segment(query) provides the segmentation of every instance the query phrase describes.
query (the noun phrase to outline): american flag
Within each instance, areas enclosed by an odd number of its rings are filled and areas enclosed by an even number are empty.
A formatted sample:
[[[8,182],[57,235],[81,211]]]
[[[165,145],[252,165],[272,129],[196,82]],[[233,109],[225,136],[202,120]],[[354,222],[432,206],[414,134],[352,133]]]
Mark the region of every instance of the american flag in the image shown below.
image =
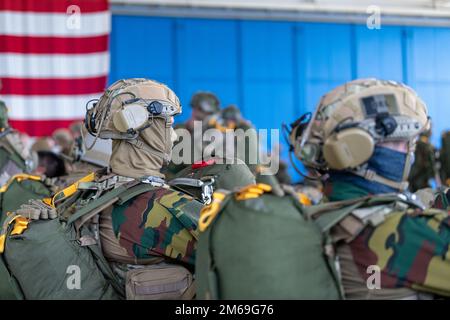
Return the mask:
[[[15,128],[34,136],[50,135],[56,128],[69,126],[72,122],[83,118],[86,101],[99,97],[106,85],[109,66],[108,40],[111,26],[108,0],[0,0],[0,100],[4,100],[9,108],[10,124]]]

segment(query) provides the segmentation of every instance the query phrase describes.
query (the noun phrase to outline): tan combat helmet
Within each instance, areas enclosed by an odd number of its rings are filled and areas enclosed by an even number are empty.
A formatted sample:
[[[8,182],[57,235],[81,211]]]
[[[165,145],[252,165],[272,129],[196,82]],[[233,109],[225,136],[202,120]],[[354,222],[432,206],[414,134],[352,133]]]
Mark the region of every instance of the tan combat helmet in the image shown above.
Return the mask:
[[[199,91],[194,94],[191,99],[190,104],[192,108],[197,108],[208,114],[211,114],[216,113],[220,111],[220,102],[216,95],[210,92],[203,91]]]
[[[152,161],[154,170],[162,164],[170,161],[172,145],[172,131],[173,117],[181,112],[182,108],[179,99],[172,90],[165,85],[153,80],[138,78],[132,79],[120,80],[111,85],[100,98],[91,108],[87,108],[85,123],[88,132],[97,138],[113,140],[113,147],[110,164],[114,172],[114,164],[122,168],[116,171],[128,172],[127,165],[133,165],[130,161],[135,161],[134,167],[144,167]],[[86,147],[89,151],[95,143],[95,138],[91,145]],[[143,170],[136,169],[135,176]],[[155,158],[159,158],[158,162]]]
[[[375,79],[359,79],[347,83],[336,88],[322,97],[314,113],[307,120],[304,116],[291,125],[290,142],[293,147],[296,157],[301,160],[306,167],[319,171],[336,170],[346,170],[370,180],[379,182],[398,189],[407,189],[407,184],[388,180],[365,168],[365,164],[371,157],[377,144],[390,141],[407,141],[409,145],[409,155],[414,151],[415,142],[420,133],[428,129],[429,125],[429,119],[426,105],[410,87],[393,81],[386,81]],[[408,157],[403,180],[407,180],[411,163],[410,156]]]
[[[61,152],[66,155],[70,155],[74,141],[74,139],[71,133],[68,129],[64,128],[59,128],[54,131],[52,135],[53,140],[55,141],[57,145],[61,148]]]

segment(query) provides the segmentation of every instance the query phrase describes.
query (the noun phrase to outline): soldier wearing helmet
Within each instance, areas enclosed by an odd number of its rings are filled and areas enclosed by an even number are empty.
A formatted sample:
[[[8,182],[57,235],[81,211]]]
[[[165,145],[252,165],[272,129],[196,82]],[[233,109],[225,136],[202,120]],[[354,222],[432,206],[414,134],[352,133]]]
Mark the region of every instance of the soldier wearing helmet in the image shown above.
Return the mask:
[[[112,149],[108,171],[92,173],[49,198],[23,205],[15,213],[33,220],[55,219],[69,230],[73,226],[77,231],[77,241],[82,251],[84,246],[96,246],[97,258],[109,260],[111,268],[118,268],[122,277],[118,277],[113,285],[103,289],[112,297],[132,298],[142,293],[134,292],[135,286],[125,289],[126,272],[137,269],[147,268],[149,277],[162,280],[149,265],[158,264],[157,269],[165,269],[169,280],[182,274],[188,279],[177,292],[179,298],[192,298],[194,292],[192,285],[192,271],[195,258],[198,214],[203,204],[189,196],[168,186],[161,171],[162,166],[170,161],[172,145],[175,137],[172,126],[174,117],[181,112],[181,104],[174,92],[165,85],[152,80],[134,78],[118,81],[111,85],[98,100],[87,109],[85,123],[87,130],[94,138],[85,148],[90,149],[96,144],[98,139],[112,139]],[[60,279],[56,276],[51,281],[46,283],[46,287],[59,287]],[[95,298],[95,293],[85,291],[79,298]],[[30,223],[26,232],[38,228],[39,224]],[[70,298],[72,293],[68,291],[59,298]],[[167,295],[162,286],[156,294]],[[105,277],[111,277],[111,270],[105,273]],[[6,256],[15,254],[6,250]],[[93,264],[91,272],[97,272]],[[49,226],[55,224],[48,221]]]
[[[37,157],[36,153],[32,152],[25,147],[22,142],[19,133],[9,126],[8,119],[8,110],[6,104],[2,101],[0,101],[0,187],[4,184],[13,176],[20,173],[29,173],[33,171],[37,164]]]
[[[412,166],[409,178],[409,187],[412,192],[415,192],[421,189],[430,188],[432,187],[431,181],[434,180],[438,188],[441,184],[441,182],[439,174],[437,158],[436,156],[437,152],[430,140],[431,134],[431,130],[427,130],[421,134],[417,142],[413,166]]]
[[[221,137],[216,139],[212,142],[207,142],[210,146],[215,145],[213,151],[217,149],[222,150],[225,155],[229,157],[235,157],[245,162],[245,163],[255,175],[256,174],[259,161],[258,135],[255,129],[251,122],[245,119],[239,109],[236,105],[229,105],[216,114],[210,117],[208,121],[205,123],[204,130],[214,129],[221,133]],[[226,135],[232,133],[236,136],[227,141]],[[238,133],[243,133],[241,138]]]
[[[429,119],[426,105],[411,88],[397,82],[372,79],[360,79],[339,86],[322,97],[314,113],[301,118],[293,124],[290,139],[295,155],[310,170],[316,173],[315,177],[324,180],[325,194],[329,201],[315,208],[310,207],[308,214],[313,217],[323,231],[331,234],[334,248],[328,254],[339,262],[341,279],[346,299],[417,299],[423,297],[422,292],[450,296],[450,285],[444,276],[450,272],[449,247],[450,241],[449,235],[448,212],[426,209],[424,205],[408,192],[408,179],[417,137],[429,128]]]
[[[214,93],[208,92],[196,92],[192,97],[190,103],[192,110],[192,119],[195,120],[201,121],[205,120],[208,116],[212,115],[220,111],[220,101]]]
[[[101,271],[111,284],[102,289],[100,296],[94,291],[79,291],[76,297],[85,299],[104,298],[150,299],[165,298],[191,299],[194,295],[193,273],[198,233],[197,229],[198,217],[203,204],[187,193],[166,184],[164,175],[161,171],[162,167],[170,161],[172,148],[176,136],[172,127],[175,116],[181,113],[181,104],[174,92],[165,85],[152,80],[135,78],[118,81],[110,86],[99,99],[86,109],[85,128],[93,139],[86,141],[86,149],[91,150],[100,139],[111,139],[112,147],[108,170],[100,171],[88,175],[49,198],[23,205],[15,213],[33,220],[54,219],[48,222],[49,229],[57,222],[55,227],[76,231],[76,241],[79,245],[76,254],[89,246],[95,254],[95,260],[101,262]],[[45,284],[47,289],[60,286],[65,280],[56,276]],[[60,299],[73,297],[73,292],[63,290],[58,293]],[[32,232],[44,224],[31,223],[25,232]],[[24,263],[11,264],[7,267],[14,269]],[[16,255],[6,249],[6,258]],[[92,274],[98,273],[94,263]],[[25,245],[33,246],[32,240]],[[27,298],[38,298],[30,294]],[[36,283],[28,286],[40,285]]]

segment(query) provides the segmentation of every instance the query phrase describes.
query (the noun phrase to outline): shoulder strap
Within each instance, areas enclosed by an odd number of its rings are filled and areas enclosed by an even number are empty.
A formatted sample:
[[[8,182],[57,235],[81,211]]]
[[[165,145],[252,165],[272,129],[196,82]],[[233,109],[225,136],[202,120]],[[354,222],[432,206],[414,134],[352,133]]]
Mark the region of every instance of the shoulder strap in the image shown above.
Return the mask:
[[[68,221],[68,225],[70,225],[85,215],[108,202],[114,203],[119,199],[118,196],[122,193],[128,189],[123,185],[122,185],[106,193],[97,199],[91,202],[76,212],[70,217]]]
[[[402,194],[382,194],[384,195],[368,196],[349,200],[326,203],[310,207],[304,207],[303,210],[306,214],[308,216],[314,219],[316,223],[323,232],[327,232],[351,213],[355,210],[362,207],[395,204],[399,210],[405,210],[412,206],[422,208],[419,203],[407,198],[407,196]]]
[[[24,170],[26,167],[26,165],[24,163],[25,160],[13,149],[11,147],[7,142],[0,139],[0,147],[4,148],[9,154],[9,159],[19,166],[20,168]]]
[[[121,185],[114,189],[107,192],[103,195],[97,199],[91,202],[78,211],[70,217],[68,221],[68,226],[84,216],[97,208],[106,204],[111,204],[115,203],[122,204],[130,199],[135,197],[140,194],[154,189],[154,186],[150,184],[138,184],[137,186],[135,180],[133,182]]]

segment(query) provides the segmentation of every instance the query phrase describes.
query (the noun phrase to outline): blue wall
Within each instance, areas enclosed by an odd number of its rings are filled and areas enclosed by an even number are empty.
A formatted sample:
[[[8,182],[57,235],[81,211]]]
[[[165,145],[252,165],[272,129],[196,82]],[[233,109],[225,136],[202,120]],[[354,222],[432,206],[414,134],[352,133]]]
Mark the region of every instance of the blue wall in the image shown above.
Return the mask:
[[[403,81],[415,88],[428,105],[433,119],[434,130],[433,143],[440,145],[440,131],[450,128],[450,105],[450,58],[450,28],[382,26],[381,30],[368,30],[365,25],[316,23],[165,18],[113,15],[111,43],[111,65],[110,82],[126,77],[149,77],[168,84],[179,95],[185,110],[176,121],[182,121],[189,116],[189,99],[196,90],[208,90],[217,93],[224,105],[234,103],[240,106],[246,118],[250,119],[257,128],[279,128],[282,122],[290,123],[303,113],[312,110],[324,93],[336,86],[352,79],[363,77],[375,77]]]

